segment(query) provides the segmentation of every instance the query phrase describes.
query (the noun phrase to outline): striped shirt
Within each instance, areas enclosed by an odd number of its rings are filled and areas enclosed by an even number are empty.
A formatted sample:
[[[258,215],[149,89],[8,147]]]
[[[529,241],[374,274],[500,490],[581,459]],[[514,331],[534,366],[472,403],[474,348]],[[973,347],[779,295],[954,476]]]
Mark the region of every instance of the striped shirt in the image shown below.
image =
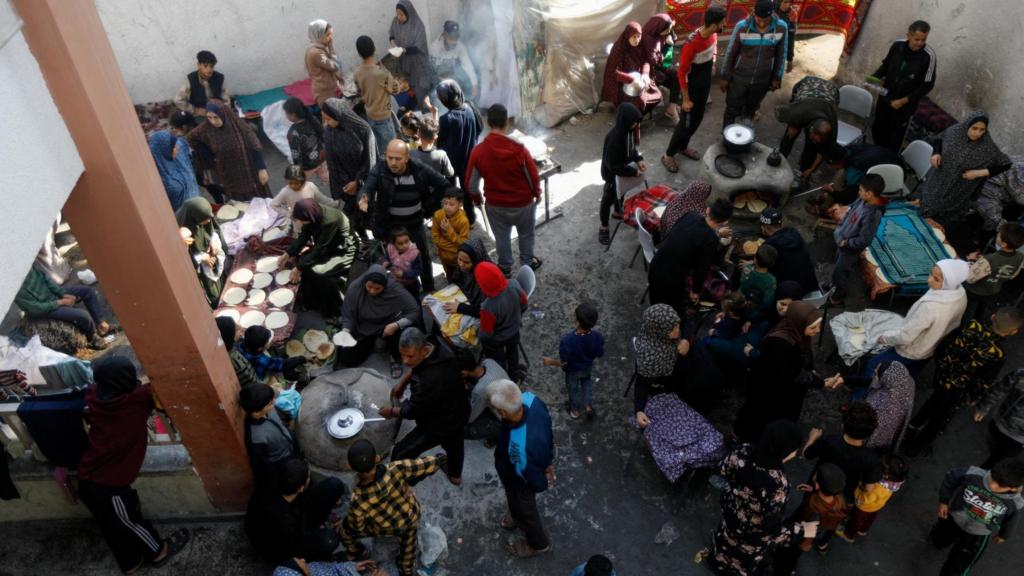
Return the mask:
[[[398,218],[407,219],[412,218],[418,215],[422,216],[421,189],[417,184],[414,176],[407,171],[404,175],[394,177],[395,185],[389,208],[389,214],[394,217]]]

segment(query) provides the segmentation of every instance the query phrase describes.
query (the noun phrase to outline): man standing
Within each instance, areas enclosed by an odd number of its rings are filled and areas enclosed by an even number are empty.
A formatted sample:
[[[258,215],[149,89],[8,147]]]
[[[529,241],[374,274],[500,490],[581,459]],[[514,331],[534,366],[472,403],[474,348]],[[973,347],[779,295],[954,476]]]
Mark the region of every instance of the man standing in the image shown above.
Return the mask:
[[[720,89],[727,94],[723,125],[733,124],[738,117],[752,118],[769,90],[778,90],[786,68],[786,57],[788,38],[788,28],[786,23],[773,13],[773,2],[769,0],[758,0],[752,15],[736,24],[727,49],[727,57],[720,73]]]
[[[140,384],[132,361],[121,355],[96,362],[93,367],[94,384],[87,393],[85,419],[89,425],[88,446],[79,464],[79,496],[95,519],[122,572],[131,575],[146,562],[158,567],[183,549],[189,540],[189,533],[185,528],[175,532],[164,541],[149,521],[143,517],[139,497],[132,485],[139,475],[148,445],[147,421],[155,405],[149,386]]]
[[[434,292],[434,277],[429,254],[428,236],[424,227],[424,214],[433,212],[440,204],[440,195],[448,185],[448,181],[432,169],[409,157],[409,148],[405,142],[395,139],[388,144],[385,155],[370,171],[358,195],[358,204],[361,211],[368,212],[373,204],[372,228],[375,239],[385,243],[389,240],[391,231],[397,227],[404,227],[419,250],[422,267],[421,280],[425,292]]]
[[[500,519],[500,527],[509,531],[519,529],[525,533],[525,540],[513,540],[505,546],[509,552],[522,559],[549,552],[551,545],[543,526],[536,502],[536,495],[548,489],[555,479],[553,463],[554,455],[553,435],[549,413],[544,403],[531,392],[522,393],[514,381],[498,380],[489,384],[486,389],[489,403],[502,421],[502,429],[495,452],[495,468],[505,490],[509,512]]]
[[[491,132],[471,153],[466,175],[467,189],[478,206],[481,202],[480,189],[480,179],[485,180],[484,193],[487,215],[494,232],[499,267],[508,277],[512,272],[512,259],[511,231],[513,227],[517,230],[521,264],[537,270],[543,262],[534,255],[535,204],[541,200],[541,186],[536,164],[526,147],[505,134],[509,128],[508,112],[504,106],[497,104],[488,108],[487,119]]]
[[[814,261],[810,255],[805,241],[795,228],[784,226],[781,210],[771,207],[762,212],[760,219],[762,235],[765,239],[765,245],[769,245],[775,248],[778,254],[775,264],[769,268],[769,272],[775,277],[778,284],[788,281],[796,281],[801,287],[805,295],[819,289],[819,284],[816,274]]]
[[[392,453],[392,461],[411,459],[440,444],[448,456],[447,473],[451,484],[460,485],[464,455],[463,430],[468,421],[470,407],[459,368],[453,355],[445,346],[428,343],[424,334],[417,327],[408,327],[402,333],[398,344],[403,363],[412,369],[391,391],[392,400],[400,399],[411,382],[412,396],[397,406],[387,406],[379,408],[379,414],[386,418],[401,418],[416,421],[416,427],[395,444]]]
[[[895,152],[899,152],[910,120],[916,110],[920,99],[929,93],[935,85],[936,73],[936,54],[926,43],[931,28],[927,22],[918,19],[909,26],[906,39],[893,42],[886,56],[874,76],[882,80],[885,94],[879,96],[875,110],[875,118],[872,130],[875,143],[888,147]]]
[[[691,34],[679,53],[678,80],[683,100],[682,108],[684,115],[676,125],[667,149],[662,159],[662,164],[672,173],[679,171],[673,156],[680,152],[687,157],[696,160],[700,159],[699,151],[688,147],[690,140],[702,122],[711,87],[714,62],[717,48],[718,34],[724,27],[726,12],[722,7],[712,6],[704,13],[704,25]]]

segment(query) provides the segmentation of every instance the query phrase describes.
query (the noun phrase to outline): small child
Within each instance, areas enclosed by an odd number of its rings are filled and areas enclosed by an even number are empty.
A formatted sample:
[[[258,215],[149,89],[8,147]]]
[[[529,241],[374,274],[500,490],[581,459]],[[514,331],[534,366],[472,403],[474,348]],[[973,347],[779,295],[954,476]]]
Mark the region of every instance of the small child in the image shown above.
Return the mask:
[[[438,132],[437,120],[429,117],[422,119],[418,129],[419,149],[410,151],[411,157],[430,167],[449,180],[450,184],[454,182],[455,171],[446,152],[435,148]]]
[[[270,343],[273,333],[263,326],[255,325],[247,328],[241,341],[237,344],[239,352],[247,359],[252,366],[260,383],[267,383],[268,377],[273,374],[282,373],[285,379],[302,383],[307,380],[298,369],[304,366],[306,359],[302,356],[287,358],[280,358],[269,355],[266,351]]]
[[[548,366],[561,366],[564,372],[568,398],[568,412],[573,419],[579,418],[582,407],[588,420],[593,419],[596,415],[591,403],[591,376],[594,360],[604,356],[604,336],[593,328],[598,320],[598,310],[592,305],[585,302],[578,305],[575,310],[576,325],[574,330],[565,334],[559,342],[559,359],[544,358],[543,363]]]
[[[407,111],[401,116],[400,121],[401,133],[399,137],[408,144],[411,151],[420,149],[420,142],[418,136],[419,129],[421,124],[421,119],[414,111]]]
[[[388,244],[386,251],[387,261],[385,265],[391,276],[400,282],[412,295],[418,299],[420,292],[420,277],[422,269],[419,249],[411,239],[410,233],[404,228],[397,228],[391,232],[391,240]]]
[[[284,176],[286,184],[271,201],[271,208],[290,219],[293,207],[301,200],[312,199],[321,204],[336,208],[340,208],[340,200],[335,200],[325,196],[313,182],[307,181],[306,171],[299,165],[290,165],[286,170]],[[293,230],[293,236],[297,236],[297,231]]]
[[[1006,222],[999,226],[995,241],[996,251],[982,256],[976,251],[966,258],[973,262],[968,280],[964,285],[968,299],[968,305],[963,317],[964,325],[971,320],[984,320],[989,312],[992,301],[996,299],[1005,283],[1017,277],[1024,265],[1024,254],[1017,251],[1024,243],[1024,229],[1018,223]]]
[[[399,86],[398,91],[394,96],[396,102],[399,110],[403,109],[408,111],[417,109],[417,95],[412,91],[408,77],[405,73],[398,72],[393,75]]]
[[[895,454],[884,454],[881,459],[882,471],[882,480],[872,485],[870,490],[864,490],[863,486],[858,487],[855,493],[855,505],[844,528],[836,530],[836,534],[847,542],[852,543],[858,538],[866,537],[878,513],[887,503],[893,494],[899,491],[904,484],[909,474],[909,467],[905,459]]]
[[[749,305],[747,298],[742,291],[734,291],[727,294],[721,301],[721,311],[708,333],[706,342],[713,338],[730,340],[740,335]]]
[[[836,464],[822,463],[817,468],[809,484],[800,484],[797,489],[805,493],[804,499],[797,511],[789,518],[788,523],[819,521],[816,536],[805,537],[799,542],[777,550],[775,557],[775,567],[774,574],[787,576],[795,573],[798,561],[802,554],[811,550],[813,545],[821,552],[822,548],[827,551],[831,536],[846,516],[846,501],[843,495],[847,481],[845,473]]]
[[[861,252],[871,245],[888,201],[882,197],[886,183],[881,175],[869,174],[862,179],[859,186],[859,198],[850,206],[849,210],[835,230],[834,237],[837,247],[837,255],[831,283],[835,290],[831,300],[832,305],[843,306],[847,291],[850,274],[857,262]]]
[[[768,270],[777,263],[778,253],[776,248],[768,244],[763,244],[758,248],[753,262],[744,267],[740,290],[749,302],[753,310],[760,311],[774,306],[775,301],[776,279]]]
[[[451,187],[446,190],[442,199],[442,207],[434,213],[432,219],[431,236],[444,270],[446,277],[450,283],[458,269],[457,258],[459,247],[469,239],[470,233],[470,225],[467,217],[463,209],[463,191],[455,187]]]
[[[593,555],[584,563],[577,566],[570,576],[617,576],[612,563],[605,555]]]
[[[1016,516],[1024,506],[1021,490],[1024,483],[1024,461],[1017,459],[1006,459],[999,462],[989,471],[974,466],[957,468],[948,471],[939,489],[939,501],[938,518],[929,535],[930,542],[939,549],[953,545],[942,568],[941,574],[970,574],[991,540],[998,544],[1004,542],[1016,523]]]

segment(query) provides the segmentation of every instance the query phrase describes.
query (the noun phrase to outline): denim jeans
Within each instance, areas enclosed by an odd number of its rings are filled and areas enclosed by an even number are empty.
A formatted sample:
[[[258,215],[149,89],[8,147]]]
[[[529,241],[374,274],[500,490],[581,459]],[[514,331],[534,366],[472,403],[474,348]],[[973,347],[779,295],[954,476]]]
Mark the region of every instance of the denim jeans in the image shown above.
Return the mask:
[[[517,208],[495,207],[490,205],[486,206],[487,215],[490,222],[495,239],[499,267],[505,270],[512,270],[513,260],[511,238],[511,231],[513,227],[517,229],[520,263],[525,266],[532,261],[534,254],[535,219],[536,211],[535,204],[532,202],[526,206]]]
[[[97,326],[102,320],[102,314],[95,290],[88,286],[78,285],[63,288],[66,294],[75,296],[85,305],[86,310],[74,307],[61,306],[47,314],[48,318],[73,324],[89,338],[96,335]]]
[[[380,120],[368,119],[368,122],[375,137],[379,156],[383,156],[389,142],[397,137],[393,119],[390,117]]]
[[[565,379],[567,391],[571,409],[576,411],[591,406],[591,370],[582,370],[580,371],[569,371],[565,372]]]

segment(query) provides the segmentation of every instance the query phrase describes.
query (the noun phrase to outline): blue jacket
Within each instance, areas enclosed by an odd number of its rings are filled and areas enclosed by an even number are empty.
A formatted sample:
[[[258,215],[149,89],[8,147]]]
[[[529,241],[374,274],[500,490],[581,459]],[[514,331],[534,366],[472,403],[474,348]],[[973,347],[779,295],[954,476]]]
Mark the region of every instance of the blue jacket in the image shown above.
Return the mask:
[[[604,357],[604,337],[600,332],[593,330],[584,335],[577,334],[575,330],[565,333],[559,344],[559,359],[567,364],[562,368],[566,372],[577,372],[591,369],[596,358]]]
[[[525,488],[537,493],[545,491],[548,487],[546,469],[552,464],[554,456],[553,434],[550,417],[546,405],[531,393],[527,392],[523,396],[524,404],[523,408],[524,412],[522,420],[514,427],[503,421],[498,443],[495,449],[495,468],[503,485],[507,487]],[[517,453],[516,462],[521,465],[522,471],[518,472],[509,449],[513,436],[518,430],[520,435],[525,425],[525,462],[521,461],[521,453]]]
[[[866,203],[859,198],[851,205],[849,210],[834,232],[834,238],[837,246],[845,239],[846,245],[841,249],[853,252],[860,252],[869,247],[873,240],[885,209],[884,205],[874,205]]]
[[[767,84],[773,80],[781,80],[785,72],[787,58],[788,24],[774,14],[771,23],[763,34],[758,29],[752,15],[736,24],[731,35],[726,54],[720,73],[720,78],[731,81],[737,79],[747,84]]]

